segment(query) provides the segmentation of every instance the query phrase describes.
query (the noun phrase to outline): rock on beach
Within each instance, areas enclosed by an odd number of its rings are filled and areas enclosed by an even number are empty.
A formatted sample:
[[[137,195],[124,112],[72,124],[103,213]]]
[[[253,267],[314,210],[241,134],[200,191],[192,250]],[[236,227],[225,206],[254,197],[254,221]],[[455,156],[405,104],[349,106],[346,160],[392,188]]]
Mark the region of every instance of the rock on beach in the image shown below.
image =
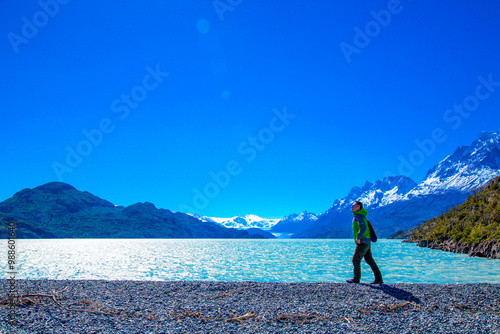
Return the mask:
[[[500,284],[398,284],[380,285],[333,283],[308,283],[189,281],[116,281],[94,280],[16,280],[16,296],[13,307],[9,303],[7,292],[8,280],[0,280],[2,288],[0,311],[0,333],[500,333]],[[11,325],[11,309],[16,321]]]

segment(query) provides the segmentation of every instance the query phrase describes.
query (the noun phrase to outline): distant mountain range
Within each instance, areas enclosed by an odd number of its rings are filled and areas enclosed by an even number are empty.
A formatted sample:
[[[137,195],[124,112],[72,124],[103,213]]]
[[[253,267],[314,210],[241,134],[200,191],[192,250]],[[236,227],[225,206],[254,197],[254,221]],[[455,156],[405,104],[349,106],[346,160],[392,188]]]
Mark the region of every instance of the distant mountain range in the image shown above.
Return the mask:
[[[0,203],[0,220],[17,220],[19,237],[32,238],[200,238],[243,238],[268,237],[317,238],[352,238],[350,207],[353,201],[360,200],[368,211],[368,217],[380,237],[389,237],[436,216],[463,202],[472,191],[484,185],[490,180],[500,174],[500,132],[483,132],[471,145],[460,147],[428,171],[424,179],[418,184],[406,176],[393,176],[372,182],[367,182],[361,187],[354,187],[344,198],[335,200],[330,208],[321,214],[313,214],[306,211],[276,219],[263,218],[253,215],[237,216],[229,218],[206,217],[159,209],[150,203],[139,203],[126,207],[116,206],[87,192],[81,192],[67,184],[55,182],[31,189],[23,189],[12,197]],[[0,230],[5,235],[4,223]]]
[[[201,220],[216,223],[222,226],[229,228],[245,229],[252,228],[257,228],[261,229],[268,230],[273,226],[281,220],[279,219],[275,219],[263,218],[255,215],[235,216],[230,218],[226,218],[208,217],[195,214],[193,216]]]
[[[246,231],[223,227],[215,223],[202,221],[183,213],[176,213],[163,209],[158,209],[151,203],[139,203],[126,207],[116,206],[87,192],[82,192],[65,183],[53,182],[31,189],[24,189],[15,194],[10,198],[0,203],[0,218],[3,222],[0,226],[0,236],[5,239],[7,235],[7,222],[13,221],[17,222],[17,238],[264,238],[258,234],[250,234]]]
[[[321,216],[321,214],[319,215],[305,211],[299,214],[292,214],[284,217],[275,225],[271,228],[271,232],[276,235],[280,237],[291,237],[294,233],[299,233],[311,227]]]
[[[380,237],[387,237],[400,230],[407,230],[421,222],[434,217],[454,206],[462,203],[473,190],[484,185],[494,177],[500,175],[500,132],[483,132],[471,145],[457,148],[454,153],[448,156],[428,171],[423,181],[417,184],[409,178],[404,176],[387,177],[383,179],[372,183],[368,182],[362,187],[354,187],[346,197],[334,201],[332,207],[322,214],[314,224],[301,232],[296,233],[291,237],[298,238],[345,238],[352,236],[351,225],[352,215],[350,211],[350,204],[357,199],[364,203],[369,213],[368,218],[374,226]]]
[[[276,219],[264,218],[254,215],[236,216],[229,218],[208,217],[195,214],[193,216],[203,221],[212,222],[228,228],[243,229],[250,233],[257,233],[270,238],[270,236],[284,238],[290,237],[294,233],[299,232],[309,227],[318,219],[318,215],[305,211],[299,214],[291,214],[280,219]]]
[[[223,226],[244,229],[251,227],[269,231],[279,237],[306,238],[350,238],[352,234],[350,205],[356,200],[363,202],[369,213],[368,218],[375,227],[379,237],[401,237],[409,234],[397,234],[409,229],[423,221],[435,217],[455,205],[462,203],[473,190],[482,186],[500,173],[500,132],[482,132],[470,146],[458,147],[453,154],[449,155],[428,171],[424,179],[418,184],[407,176],[393,176],[372,182],[367,182],[361,187],[353,187],[345,197],[334,201],[332,206],[322,214],[313,214],[306,211],[299,214],[291,214],[279,220],[262,218],[254,215],[240,216],[230,218],[198,217],[203,220],[214,222]]]
[[[276,238],[276,236],[265,230],[269,230],[281,219],[275,219],[263,218],[255,215],[235,216],[231,218],[224,218],[210,217],[202,216],[198,214],[192,214],[192,216],[202,221],[214,223],[227,228],[239,229],[247,231],[250,235],[257,234],[267,237],[265,238]]]
[[[360,200],[369,212],[369,219],[374,225],[376,220],[372,218],[374,209],[378,208],[382,208],[402,200],[407,192],[414,188],[417,184],[409,178],[404,176],[395,176],[371,183],[367,181],[363,187],[353,187],[345,198],[335,200],[332,206],[324,213],[309,227],[292,235],[293,238],[348,238],[352,237],[352,228],[351,224],[352,218],[350,207],[355,200]],[[386,234],[377,227],[377,231],[382,238]]]

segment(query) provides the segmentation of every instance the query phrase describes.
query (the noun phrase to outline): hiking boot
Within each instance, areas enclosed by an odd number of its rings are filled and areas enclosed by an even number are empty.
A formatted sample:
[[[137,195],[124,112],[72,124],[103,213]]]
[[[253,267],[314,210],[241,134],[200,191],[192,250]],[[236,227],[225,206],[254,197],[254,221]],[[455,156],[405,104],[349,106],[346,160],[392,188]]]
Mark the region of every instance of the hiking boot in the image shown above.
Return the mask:
[[[351,279],[346,281],[348,283],[360,283],[360,281],[359,280]]]
[[[381,280],[373,280],[375,281],[368,283],[371,284],[381,284],[385,283]]]

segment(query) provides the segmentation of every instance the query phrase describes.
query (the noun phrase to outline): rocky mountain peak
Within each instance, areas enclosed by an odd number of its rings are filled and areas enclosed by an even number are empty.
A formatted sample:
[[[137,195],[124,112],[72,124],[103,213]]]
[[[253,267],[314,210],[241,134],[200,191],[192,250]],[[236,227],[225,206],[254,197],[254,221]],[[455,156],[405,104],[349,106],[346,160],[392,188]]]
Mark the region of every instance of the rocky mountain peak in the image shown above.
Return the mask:
[[[334,204],[338,209],[343,210],[347,209],[348,207],[353,201],[358,200],[362,202],[367,207],[376,207],[388,204],[402,198],[407,193],[417,185],[413,180],[406,176],[398,175],[400,176],[393,176],[385,177],[384,179],[371,182],[366,181],[363,187],[353,187],[347,196],[341,200],[337,200]]]
[[[408,194],[407,198],[418,196],[444,192],[448,191],[469,192],[476,188],[481,186],[496,176],[500,174],[500,131],[498,132],[481,132],[476,140],[469,146],[462,146],[457,148],[454,153],[448,156],[428,171],[423,181],[413,190]]]
[[[292,221],[311,220],[317,220],[319,215],[317,215],[313,213],[307,212],[307,210],[304,211],[299,214],[294,213],[286,216],[281,219],[280,222],[283,221]]]
[[[389,235],[400,229],[408,229],[425,220],[433,217],[464,201],[472,191],[483,185],[496,176],[500,175],[500,131],[498,132],[482,132],[471,145],[458,147],[454,152],[430,169],[423,181],[418,185],[412,180],[404,176],[398,176],[388,177],[371,183],[367,182],[361,187],[353,187],[346,197],[335,200],[332,206],[308,229],[294,235],[299,238],[331,238],[346,237],[350,235],[349,226],[344,223],[351,218],[350,207],[353,201],[360,200],[369,210],[371,219],[375,224],[381,236]]]
[[[493,132],[483,131],[479,134],[477,142],[489,142],[487,141],[493,142],[497,142],[498,144],[500,137],[500,131],[498,132]]]

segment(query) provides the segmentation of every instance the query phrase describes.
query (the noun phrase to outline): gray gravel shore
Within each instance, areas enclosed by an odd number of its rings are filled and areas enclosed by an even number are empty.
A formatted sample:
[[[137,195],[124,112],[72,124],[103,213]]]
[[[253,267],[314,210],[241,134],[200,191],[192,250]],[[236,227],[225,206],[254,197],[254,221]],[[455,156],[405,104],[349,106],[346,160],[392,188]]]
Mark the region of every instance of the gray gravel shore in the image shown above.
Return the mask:
[[[9,306],[5,302],[8,287],[7,280],[0,280],[2,288],[0,311],[0,333],[13,333],[500,333],[500,284],[402,284],[380,285],[332,283],[268,283],[248,281],[237,282],[181,281],[156,282],[138,281],[68,280],[17,280],[16,285],[20,294],[26,296],[17,301],[15,309],[16,322],[13,326],[9,322]]]

